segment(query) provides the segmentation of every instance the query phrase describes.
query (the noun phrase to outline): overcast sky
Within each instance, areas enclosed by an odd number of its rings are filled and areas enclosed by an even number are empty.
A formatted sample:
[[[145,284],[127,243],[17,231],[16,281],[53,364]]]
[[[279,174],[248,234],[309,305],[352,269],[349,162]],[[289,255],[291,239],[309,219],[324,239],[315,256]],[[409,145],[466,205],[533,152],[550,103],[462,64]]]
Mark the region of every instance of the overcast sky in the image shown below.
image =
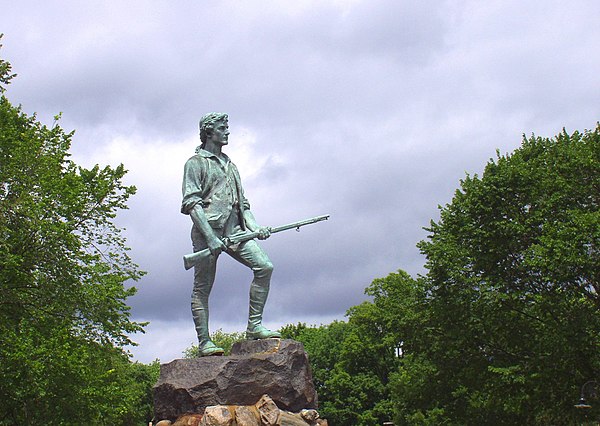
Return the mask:
[[[230,143],[225,149],[240,170],[245,191],[259,224],[274,226],[321,214],[331,214],[330,221],[275,235],[261,243],[276,266],[265,314],[266,325],[276,328],[289,323],[325,324],[343,317],[348,308],[365,300],[364,289],[373,280],[402,268],[415,276],[423,271],[424,260],[415,245],[428,234],[421,228],[438,217],[438,205],[448,204],[464,173],[479,173],[498,148],[502,154],[519,147],[523,135],[553,136],[565,127],[568,132],[593,128],[600,117],[600,3],[596,1],[396,1],[368,0],[258,1],[55,1],[1,0],[0,31],[4,33],[2,55],[18,74],[5,95],[49,125],[54,115],[63,112],[62,128],[76,130],[72,150],[74,160],[85,166],[123,163],[129,171],[125,181],[138,187],[138,193],[117,220],[125,228],[133,258],[148,273],[137,285],[139,293],[129,300],[135,320],[150,321],[146,334],[133,337],[140,345],[132,350],[136,360],[170,362],[196,341],[189,305],[194,273],[183,269],[181,256],[191,250],[189,217],[180,214],[182,166],[198,144],[198,119],[210,110],[230,113]],[[242,331],[246,325],[250,271],[223,254],[211,298],[211,330]]]

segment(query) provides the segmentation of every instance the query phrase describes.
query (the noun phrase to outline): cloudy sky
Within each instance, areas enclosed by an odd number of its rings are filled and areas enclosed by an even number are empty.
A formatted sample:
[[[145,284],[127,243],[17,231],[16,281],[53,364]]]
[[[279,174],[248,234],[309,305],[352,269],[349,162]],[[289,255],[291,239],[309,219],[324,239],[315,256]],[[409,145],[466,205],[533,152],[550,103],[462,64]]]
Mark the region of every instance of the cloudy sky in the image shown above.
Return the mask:
[[[218,111],[230,113],[231,141],[226,151],[238,166],[253,211],[260,224],[274,226],[321,214],[331,214],[331,220],[274,236],[262,243],[276,267],[264,322],[275,329],[288,323],[326,324],[343,317],[348,308],[365,300],[364,288],[375,278],[403,269],[414,275],[422,273],[424,260],[414,245],[428,234],[421,228],[438,216],[438,205],[447,204],[465,173],[480,173],[489,158],[518,148],[523,135],[553,136],[565,127],[568,132],[593,128],[600,117],[600,3],[596,1],[412,1],[372,0],[74,1],[1,0],[0,31],[4,33],[2,55],[18,74],[6,95],[49,125],[54,115],[63,112],[62,127],[76,131],[72,151],[74,160],[83,165],[124,163],[129,172],[126,181],[137,186],[138,193],[117,220],[125,227],[134,259],[148,274],[138,283],[139,293],[130,299],[134,320],[150,321],[146,334],[133,337],[140,345],[132,350],[136,360],[147,362],[157,358],[168,363],[196,340],[189,307],[193,273],[183,269],[181,256],[191,250],[189,217],[180,214],[182,166],[198,143],[197,122],[205,112]],[[250,271],[223,254],[211,300],[211,329],[245,330]]]

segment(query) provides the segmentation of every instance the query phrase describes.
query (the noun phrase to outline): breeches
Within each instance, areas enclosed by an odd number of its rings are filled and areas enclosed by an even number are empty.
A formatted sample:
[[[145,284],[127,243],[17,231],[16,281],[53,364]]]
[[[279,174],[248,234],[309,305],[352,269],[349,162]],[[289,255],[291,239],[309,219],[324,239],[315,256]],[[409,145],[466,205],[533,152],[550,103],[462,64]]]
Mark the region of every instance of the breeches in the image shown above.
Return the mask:
[[[268,256],[255,240],[251,240],[246,242],[231,246],[225,252],[239,262],[252,269],[254,276],[252,287],[262,289],[268,292],[273,266]],[[209,256],[202,261],[196,264],[194,271],[194,287],[192,293],[192,309],[196,308],[208,308],[208,299],[214,283],[218,256]],[[194,251],[198,251],[207,247],[205,240],[198,232],[192,231],[192,239],[194,246]],[[220,229],[214,229],[218,236],[221,237],[224,230]],[[235,227],[232,231],[227,233],[228,235],[240,231],[239,227]]]

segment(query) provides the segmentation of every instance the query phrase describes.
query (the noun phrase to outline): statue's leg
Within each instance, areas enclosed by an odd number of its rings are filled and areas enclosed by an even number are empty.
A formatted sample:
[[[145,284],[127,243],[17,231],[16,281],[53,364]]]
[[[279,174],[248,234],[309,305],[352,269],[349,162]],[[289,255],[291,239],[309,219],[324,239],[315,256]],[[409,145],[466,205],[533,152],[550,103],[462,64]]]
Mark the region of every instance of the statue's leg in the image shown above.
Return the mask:
[[[269,330],[262,325],[263,311],[269,293],[270,281],[273,269],[273,265],[265,252],[253,239],[242,244],[234,250],[229,250],[228,253],[238,261],[251,268],[254,274],[254,278],[250,286],[249,299],[249,316],[246,337],[250,339],[254,339],[277,338],[281,337],[280,333]]]
[[[192,314],[199,342],[199,356],[218,355],[222,355],[224,350],[213,343],[210,338],[208,325],[209,317],[209,306],[208,302],[210,294],[215,278],[217,258],[213,256],[208,257],[195,266],[194,273],[194,285],[192,293],[191,306]]]

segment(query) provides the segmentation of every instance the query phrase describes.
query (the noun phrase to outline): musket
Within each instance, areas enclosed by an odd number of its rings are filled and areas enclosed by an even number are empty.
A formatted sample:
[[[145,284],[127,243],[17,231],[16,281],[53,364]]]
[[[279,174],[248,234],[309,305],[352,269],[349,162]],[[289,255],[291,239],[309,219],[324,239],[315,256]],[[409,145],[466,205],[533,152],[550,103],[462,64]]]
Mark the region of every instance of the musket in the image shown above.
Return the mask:
[[[270,228],[271,235],[272,234],[292,229],[296,229],[298,232],[300,227],[329,219],[329,215],[322,215],[316,217],[276,227]],[[241,232],[222,239],[223,243],[228,247],[232,245],[244,242],[258,237],[260,233],[257,231],[252,232]],[[211,255],[209,248],[183,256],[185,270],[188,270],[204,259]]]

